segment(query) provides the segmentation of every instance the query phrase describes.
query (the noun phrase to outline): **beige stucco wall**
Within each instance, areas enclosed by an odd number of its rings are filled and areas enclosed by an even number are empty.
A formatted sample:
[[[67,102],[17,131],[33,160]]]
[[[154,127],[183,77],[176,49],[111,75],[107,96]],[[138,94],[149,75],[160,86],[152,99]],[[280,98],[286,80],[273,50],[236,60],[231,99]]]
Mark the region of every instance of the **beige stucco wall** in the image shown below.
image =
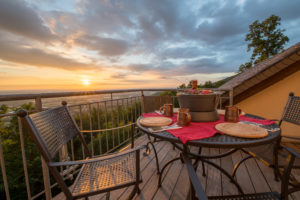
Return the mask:
[[[295,96],[300,96],[300,69],[299,71],[291,75],[271,86],[248,98],[237,104],[241,109],[247,113],[249,113],[257,115],[262,116],[269,119],[280,119],[282,113],[288,97],[289,92],[294,92]],[[282,136],[290,136],[292,137],[297,136],[300,138],[300,127],[286,122],[282,124]]]

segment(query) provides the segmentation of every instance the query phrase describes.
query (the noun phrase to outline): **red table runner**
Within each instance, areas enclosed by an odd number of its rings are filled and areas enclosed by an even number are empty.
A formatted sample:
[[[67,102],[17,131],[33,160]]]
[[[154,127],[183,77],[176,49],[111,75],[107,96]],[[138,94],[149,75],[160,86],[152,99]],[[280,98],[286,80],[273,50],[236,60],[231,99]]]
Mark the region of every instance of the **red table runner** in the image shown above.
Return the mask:
[[[167,130],[169,133],[178,138],[184,143],[188,141],[195,140],[197,140],[214,136],[218,131],[215,129],[215,125],[221,123],[225,122],[224,120],[224,116],[220,115],[218,121],[212,122],[193,122],[188,126],[179,129],[175,129]],[[264,125],[268,125],[276,123],[275,122],[275,121],[256,119],[250,117],[244,116],[240,116],[239,119],[241,121],[247,121],[257,123]],[[145,113],[141,115],[144,117],[160,117],[163,116],[157,113]],[[173,117],[169,117],[172,119],[173,123],[177,123],[177,113],[174,113]]]

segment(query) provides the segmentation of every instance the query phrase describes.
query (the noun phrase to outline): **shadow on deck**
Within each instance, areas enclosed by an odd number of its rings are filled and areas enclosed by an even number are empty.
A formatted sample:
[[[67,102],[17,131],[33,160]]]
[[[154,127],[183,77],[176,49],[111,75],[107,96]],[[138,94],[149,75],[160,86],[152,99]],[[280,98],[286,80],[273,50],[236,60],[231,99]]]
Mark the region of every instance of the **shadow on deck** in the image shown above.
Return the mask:
[[[180,160],[174,162],[164,171],[161,189],[157,187],[158,181],[158,176],[156,173],[156,166],[153,150],[149,156],[144,156],[141,153],[141,170],[143,182],[140,185],[141,193],[135,196],[134,199],[141,200],[168,200],[166,199],[179,200],[186,199],[189,187],[189,180],[187,172]],[[250,159],[241,165],[235,177],[245,193],[256,193],[273,191],[280,192],[280,182],[276,182],[274,179],[273,170],[255,159]],[[202,176],[202,167],[199,165],[197,172],[203,187],[208,196],[238,194],[237,190],[234,185],[230,182],[228,178],[223,175],[211,166],[205,165],[206,176]],[[155,144],[157,150],[160,166],[161,167],[171,159],[179,155],[179,150],[173,150],[173,146],[167,142],[159,142]],[[213,161],[218,165],[220,165],[229,172],[232,171],[234,164],[247,155],[239,151],[231,155],[221,159],[214,159]],[[110,197],[111,200],[122,200],[127,198],[133,187],[130,187],[126,189],[122,189],[111,192]],[[203,154],[214,155],[226,151],[225,149],[221,149],[203,148]],[[148,140],[145,134],[135,140],[135,146],[139,146],[145,144]],[[105,200],[106,198],[106,193],[88,198],[94,200],[98,199]],[[300,192],[290,195],[290,199],[296,200],[300,200]],[[63,199],[62,193],[53,199]],[[295,176],[299,176],[300,174],[296,174]]]

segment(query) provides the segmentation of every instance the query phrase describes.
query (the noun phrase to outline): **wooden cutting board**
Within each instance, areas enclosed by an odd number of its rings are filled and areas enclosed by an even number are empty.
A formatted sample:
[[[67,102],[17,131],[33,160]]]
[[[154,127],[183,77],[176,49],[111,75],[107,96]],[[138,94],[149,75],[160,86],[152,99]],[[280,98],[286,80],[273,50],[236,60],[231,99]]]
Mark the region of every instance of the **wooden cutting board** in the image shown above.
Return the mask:
[[[140,122],[143,126],[152,127],[168,126],[169,125],[173,122],[172,121],[170,118],[164,117],[145,117],[140,120]]]
[[[252,125],[239,123],[220,123],[215,126],[216,129],[221,132],[225,134],[238,137],[249,138],[262,138],[267,136],[268,135],[268,131],[260,127]]]

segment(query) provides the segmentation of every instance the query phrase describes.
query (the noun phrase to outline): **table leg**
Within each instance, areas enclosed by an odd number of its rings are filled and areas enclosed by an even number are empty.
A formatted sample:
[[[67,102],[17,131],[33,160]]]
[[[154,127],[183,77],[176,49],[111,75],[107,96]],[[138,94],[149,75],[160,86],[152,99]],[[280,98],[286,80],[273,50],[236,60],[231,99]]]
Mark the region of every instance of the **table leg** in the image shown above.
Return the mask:
[[[188,152],[185,152],[181,153],[181,155],[182,159],[183,157],[184,163],[188,172],[190,184],[190,187],[189,192],[187,198],[191,200],[196,199],[196,195],[195,195],[197,192],[198,199],[205,200],[209,199],[208,198],[205,193],[204,189],[203,189],[201,184],[199,180],[195,170],[189,157],[186,153]]]
[[[158,187],[161,187],[161,179],[164,171],[168,165],[177,160],[181,159],[181,157],[177,157],[173,159],[172,159],[166,163],[160,172],[159,177],[158,183]]]
[[[160,174],[160,170],[159,165],[157,153],[156,149],[153,143],[155,142],[154,140],[152,143],[151,139],[146,145],[146,149],[144,153],[144,156],[148,156],[151,152],[149,145],[151,145],[155,155],[156,163],[157,170],[157,174]]]
[[[198,154],[191,153],[187,145],[184,145],[184,152],[189,155],[190,159],[198,159],[202,162],[204,163],[204,162],[217,169],[222,173],[229,178],[232,183],[237,187],[238,191],[242,194],[244,194],[244,193],[240,186],[234,178],[225,170],[216,164],[208,160],[208,159],[219,158],[229,155],[237,151],[237,149],[233,149],[225,153],[214,156],[196,155]]]
[[[206,176],[204,163],[202,162],[201,161],[202,167],[202,176]],[[195,163],[193,164],[196,171],[197,171],[199,159],[196,159]],[[198,152],[199,156],[200,155],[202,151],[202,147],[199,147]]]

